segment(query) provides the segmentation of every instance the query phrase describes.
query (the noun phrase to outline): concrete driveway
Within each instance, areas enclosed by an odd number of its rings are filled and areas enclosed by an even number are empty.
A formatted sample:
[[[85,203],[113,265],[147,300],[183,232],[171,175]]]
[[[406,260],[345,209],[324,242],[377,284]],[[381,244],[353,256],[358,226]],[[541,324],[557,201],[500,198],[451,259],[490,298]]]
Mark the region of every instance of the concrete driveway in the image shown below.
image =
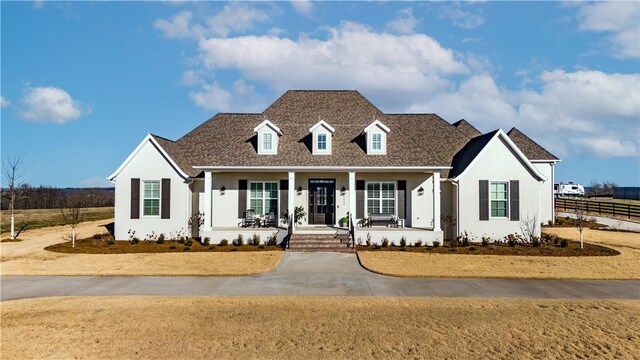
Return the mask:
[[[0,286],[0,300],[55,296],[148,295],[184,296],[194,295],[245,296],[361,296],[419,297],[529,298],[580,299],[640,299],[640,281],[634,280],[528,280],[506,279],[433,279],[397,278],[374,274],[362,268],[354,254],[324,253],[285,253],[278,267],[274,271],[259,275],[239,277],[201,277],[111,276],[107,277],[85,276],[2,276]]]

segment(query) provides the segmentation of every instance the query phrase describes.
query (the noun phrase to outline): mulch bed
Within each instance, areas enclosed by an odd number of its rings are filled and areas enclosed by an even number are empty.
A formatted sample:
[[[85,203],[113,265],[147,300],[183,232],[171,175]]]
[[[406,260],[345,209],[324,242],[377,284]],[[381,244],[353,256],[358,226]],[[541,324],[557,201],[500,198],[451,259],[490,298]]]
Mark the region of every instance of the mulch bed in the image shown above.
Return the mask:
[[[607,247],[586,243],[584,243],[584,249],[580,249],[580,242],[569,241],[568,246],[563,248],[563,247],[552,245],[543,245],[536,247],[529,245],[518,244],[511,248],[506,244],[490,244],[484,248],[481,244],[473,244],[467,247],[460,246],[456,247],[451,247],[450,242],[446,242],[441,246],[436,248],[432,247],[408,247],[403,248],[399,246],[378,247],[370,246],[357,246],[357,251],[399,251],[419,253],[450,254],[477,255],[503,255],[526,256],[612,256],[621,254],[617,251]]]
[[[214,244],[205,246],[194,240],[190,246],[176,241],[166,241],[162,244],[158,244],[153,241],[141,241],[137,244],[133,244],[128,241],[115,241],[111,246],[106,239],[102,238],[97,239],[89,238],[84,239],[76,240],[75,248],[72,248],[71,242],[65,242],[47,246],[45,250],[61,253],[103,254],[151,253],[171,253],[194,252],[232,252],[283,251],[279,246],[273,246],[259,245],[261,246],[247,245],[237,246],[233,245],[221,246]]]
[[[8,239],[4,239],[0,241],[0,242],[4,243],[15,242],[20,242],[23,240],[18,238],[13,239],[7,238]]]

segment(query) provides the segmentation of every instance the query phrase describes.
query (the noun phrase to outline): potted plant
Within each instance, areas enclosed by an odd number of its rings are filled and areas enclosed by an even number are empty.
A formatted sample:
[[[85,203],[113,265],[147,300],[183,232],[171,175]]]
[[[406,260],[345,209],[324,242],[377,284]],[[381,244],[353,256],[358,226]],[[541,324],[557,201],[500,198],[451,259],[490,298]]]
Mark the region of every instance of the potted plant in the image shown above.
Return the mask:
[[[339,220],[339,226],[342,227],[346,227],[348,223],[349,219],[345,216],[343,217]]]

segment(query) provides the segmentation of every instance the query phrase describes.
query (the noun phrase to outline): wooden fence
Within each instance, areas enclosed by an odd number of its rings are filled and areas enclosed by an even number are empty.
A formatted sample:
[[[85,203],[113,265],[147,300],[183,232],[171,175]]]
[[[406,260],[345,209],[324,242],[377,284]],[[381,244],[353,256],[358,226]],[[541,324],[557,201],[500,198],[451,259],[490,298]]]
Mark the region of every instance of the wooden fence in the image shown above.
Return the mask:
[[[585,210],[589,213],[596,213],[601,215],[622,216],[630,218],[640,218],[640,205],[610,202],[597,201],[582,199],[555,198],[556,211],[568,212],[570,213],[575,212],[576,204],[582,202],[585,204]]]

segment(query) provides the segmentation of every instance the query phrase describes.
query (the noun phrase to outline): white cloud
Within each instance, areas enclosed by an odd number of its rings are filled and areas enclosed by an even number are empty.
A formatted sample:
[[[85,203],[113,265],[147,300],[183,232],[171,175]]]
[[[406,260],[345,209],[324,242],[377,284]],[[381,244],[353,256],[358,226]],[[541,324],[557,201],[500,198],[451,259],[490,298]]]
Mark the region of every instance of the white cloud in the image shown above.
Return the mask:
[[[60,88],[51,86],[49,87],[44,87],[28,88],[22,100],[23,110],[18,114],[24,119],[36,122],[50,122],[62,124],[68,121],[77,119],[86,114],[91,113],[91,108],[74,99],[65,91]]]
[[[481,11],[472,12],[463,9],[463,6],[459,3],[450,3],[442,7],[440,11],[439,18],[451,20],[452,24],[458,27],[469,30],[477,27],[485,23],[484,16]]]
[[[580,21],[579,29],[584,31],[601,32],[610,33],[610,41],[613,47],[614,55],[621,58],[636,58],[640,57],[640,3],[636,1],[622,2],[597,2],[584,4],[579,7],[578,14],[578,18]]]
[[[193,15],[190,11],[182,11],[173,16],[170,21],[163,19],[159,19],[154,22],[153,26],[158,29],[168,38],[189,38],[202,31],[200,27],[192,28],[191,23]]]
[[[598,157],[603,158],[634,156],[638,156],[638,144],[628,139],[622,139],[616,134],[594,137],[580,137],[570,139],[570,142],[579,150],[593,154]]]
[[[10,101],[9,101],[2,96],[0,96],[0,108],[4,108],[9,106],[11,105]]]
[[[246,84],[243,80],[238,80],[234,82],[231,90],[225,89],[216,82],[209,84],[202,84],[200,91],[192,91],[189,95],[196,105],[206,110],[226,112],[243,112],[262,111],[266,105],[266,100],[256,92],[254,87]]]
[[[240,32],[252,29],[256,23],[266,21],[270,18],[266,13],[241,3],[230,3],[232,4],[225,5],[222,11],[207,19],[207,23],[211,32],[216,35],[226,37],[233,31]]]
[[[398,11],[398,14],[395,19],[390,21],[386,23],[386,28],[400,34],[410,34],[414,33],[419,21],[413,16],[413,12],[412,8],[406,8]]]
[[[33,2],[33,7],[37,9],[44,9],[45,7],[45,2],[42,0],[37,0]]]
[[[295,10],[296,11],[304,15],[310,15],[313,11],[313,5],[311,1],[307,0],[291,0],[291,4]]]

